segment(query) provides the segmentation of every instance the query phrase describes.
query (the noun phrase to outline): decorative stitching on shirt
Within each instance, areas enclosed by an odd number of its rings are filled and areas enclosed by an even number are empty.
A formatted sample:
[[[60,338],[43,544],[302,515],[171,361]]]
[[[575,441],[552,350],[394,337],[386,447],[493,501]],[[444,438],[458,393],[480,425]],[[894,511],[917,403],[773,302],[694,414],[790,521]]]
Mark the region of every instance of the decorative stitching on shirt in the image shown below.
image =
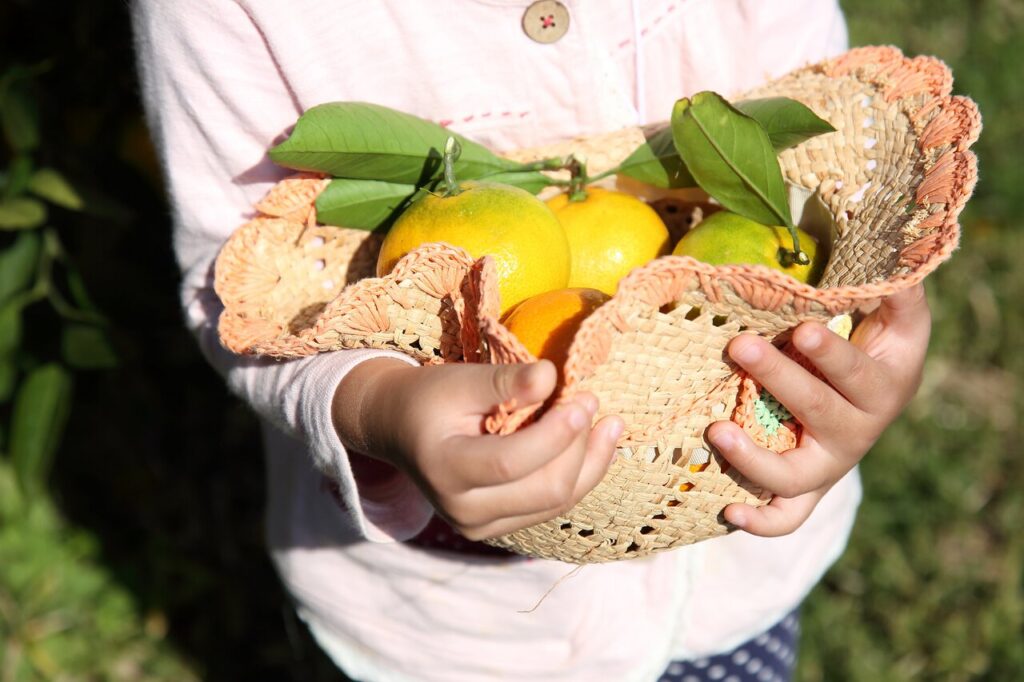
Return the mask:
[[[675,11],[677,7],[677,3],[670,4],[663,13],[654,18],[649,25],[641,29],[640,34],[641,36],[645,36],[671,13]],[[624,48],[633,42],[633,38],[626,38],[618,43],[617,47],[620,49]]]
[[[530,115],[530,111],[519,111],[519,112],[508,110],[498,112],[489,111],[476,114],[471,114],[458,118],[448,118],[440,119],[436,122],[442,127],[447,128],[458,121],[462,123],[469,123],[476,119],[500,118],[504,119],[513,118],[517,118],[521,119]]]

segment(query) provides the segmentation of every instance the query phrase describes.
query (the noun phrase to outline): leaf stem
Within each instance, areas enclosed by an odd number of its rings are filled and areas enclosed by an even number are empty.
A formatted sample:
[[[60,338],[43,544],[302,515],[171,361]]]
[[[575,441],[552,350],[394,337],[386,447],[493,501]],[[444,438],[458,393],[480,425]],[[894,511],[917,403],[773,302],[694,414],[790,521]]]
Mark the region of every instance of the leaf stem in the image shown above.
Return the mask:
[[[554,171],[563,170],[568,167],[570,157],[552,157],[528,163],[521,164],[514,170],[521,171]]]
[[[568,188],[569,200],[573,202],[585,201],[588,195],[585,188],[591,179],[587,176],[586,161],[586,157],[570,154],[565,163],[565,167],[570,171],[571,175]]]
[[[453,197],[458,195],[462,191],[457,182],[454,166],[461,154],[461,146],[455,137],[449,136],[446,141],[444,153],[443,157],[445,190],[441,193],[443,197]]]

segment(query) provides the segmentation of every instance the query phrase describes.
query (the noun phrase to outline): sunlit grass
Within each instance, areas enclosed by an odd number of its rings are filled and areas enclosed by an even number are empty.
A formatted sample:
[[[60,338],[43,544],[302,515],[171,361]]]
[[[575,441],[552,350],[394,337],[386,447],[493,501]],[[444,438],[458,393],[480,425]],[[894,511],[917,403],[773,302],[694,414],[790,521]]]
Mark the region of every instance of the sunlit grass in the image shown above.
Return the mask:
[[[1024,535],[1019,531],[1024,512],[1024,466],[1020,418],[1024,411],[1024,361],[1019,348],[1024,335],[1024,267],[1024,232],[1021,157],[1024,128],[1024,86],[1015,67],[1024,55],[1024,4],[1011,2],[883,2],[871,0],[845,1],[853,44],[896,44],[909,54],[933,54],[947,61],[955,73],[955,91],[978,101],[986,127],[977,146],[981,180],[963,219],[962,248],[927,282],[935,323],[923,387],[900,421],[888,430],[862,466],[866,496],[849,550],[807,603],[800,681],[941,680],[1024,680]]]

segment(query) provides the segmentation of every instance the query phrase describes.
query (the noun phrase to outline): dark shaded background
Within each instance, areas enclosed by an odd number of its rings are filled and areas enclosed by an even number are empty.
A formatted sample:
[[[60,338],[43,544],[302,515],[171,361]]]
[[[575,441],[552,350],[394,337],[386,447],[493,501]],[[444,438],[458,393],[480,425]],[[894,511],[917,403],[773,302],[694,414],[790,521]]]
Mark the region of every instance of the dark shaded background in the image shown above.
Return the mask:
[[[169,244],[170,222],[153,153],[141,117],[125,3],[8,0],[0,5],[0,76],[19,66],[39,72],[16,86],[38,115],[39,145],[25,153],[35,166],[57,169],[85,199],[84,211],[52,206],[47,224],[67,254],[54,269],[53,285],[81,309],[98,311],[105,320],[87,319],[91,342],[68,342],[68,327],[80,323],[41,301],[23,310],[21,338],[12,356],[21,380],[43,363],[54,362],[74,377],[70,416],[52,467],[38,472],[38,487],[26,489],[10,453],[14,398],[0,404],[0,497],[0,682],[31,680],[341,679],[292,613],[262,546],[263,467],[256,422],[225,390],[182,327],[176,296],[178,277]],[[863,468],[868,493],[850,550],[808,601],[800,676],[801,680],[1024,680],[1024,541],[1018,529],[1024,510],[1021,426],[1022,333],[1021,144],[1024,98],[1019,69],[1024,52],[1024,3],[1012,0],[935,1],[848,0],[852,44],[895,43],[909,53],[937,54],[953,67],[959,91],[977,99],[987,122],[979,149],[982,182],[965,215],[965,247],[928,284],[937,322],[923,392],[868,458]],[[8,184],[19,146],[8,138],[0,157]],[[11,248],[16,234],[0,230],[0,251]],[[73,282],[79,271],[91,304]]]

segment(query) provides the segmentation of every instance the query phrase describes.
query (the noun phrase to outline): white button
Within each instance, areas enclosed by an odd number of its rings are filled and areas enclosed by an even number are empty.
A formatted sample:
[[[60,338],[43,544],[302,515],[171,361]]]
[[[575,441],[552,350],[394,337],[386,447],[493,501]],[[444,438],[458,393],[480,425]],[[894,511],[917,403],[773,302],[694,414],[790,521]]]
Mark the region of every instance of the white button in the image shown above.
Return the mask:
[[[567,32],[569,25],[569,13],[567,9],[562,3],[555,0],[539,0],[528,7],[523,16],[522,25],[524,32],[534,41],[544,44],[552,43],[560,39]]]

